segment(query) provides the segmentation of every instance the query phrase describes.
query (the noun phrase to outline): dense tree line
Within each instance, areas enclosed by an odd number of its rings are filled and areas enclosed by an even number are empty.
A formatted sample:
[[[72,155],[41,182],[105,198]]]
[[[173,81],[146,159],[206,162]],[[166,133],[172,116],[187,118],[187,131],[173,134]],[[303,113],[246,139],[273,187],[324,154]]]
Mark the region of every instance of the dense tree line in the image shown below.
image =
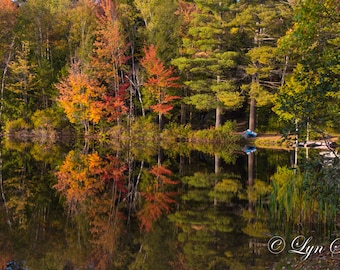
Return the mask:
[[[140,118],[146,118],[158,122],[160,129],[167,123],[189,124],[197,129],[213,125],[218,129],[226,120],[247,119],[251,130],[265,127],[278,130],[280,122],[282,127],[309,127],[318,131],[337,131],[339,104],[339,48],[340,44],[339,14],[340,6],[337,0],[276,1],[188,0],[78,0],[32,0],[22,1],[0,0],[0,66],[1,70],[0,113],[2,130],[7,133],[19,130],[62,130],[68,127],[83,128],[85,134],[98,131],[105,132],[116,126],[129,127]]]

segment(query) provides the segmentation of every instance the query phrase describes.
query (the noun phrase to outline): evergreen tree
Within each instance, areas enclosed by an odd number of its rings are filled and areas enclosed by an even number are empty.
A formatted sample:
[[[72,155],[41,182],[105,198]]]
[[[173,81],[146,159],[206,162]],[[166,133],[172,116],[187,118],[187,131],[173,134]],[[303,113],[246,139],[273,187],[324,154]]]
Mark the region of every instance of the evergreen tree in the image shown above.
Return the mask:
[[[14,60],[9,64],[9,77],[5,88],[10,92],[5,96],[6,116],[7,119],[12,120],[19,117],[24,118],[28,123],[28,118],[32,112],[32,95],[36,89],[37,79],[36,72],[35,70],[37,66],[31,63],[29,55],[30,55],[30,45],[28,41],[23,42],[21,47],[18,51],[16,55]]]
[[[239,54],[233,48],[233,44],[226,23],[229,18],[229,11],[230,3],[219,1],[201,1],[197,0],[192,11],[192,19],[189,23],[187,33],[182,39],[183,47],[182,52],[182,56],[172,61],[186,77],[184,79],[187,86],[190,91],[190,95],[184,99],[186,103],[194,106],[199,110],[210,110],[214,109],[216,112],[215,127],[221,126],[221,116],[224,108],[228,110],[239,108],[242,104],[243,98],[240,93],[239,88],[235,83],[236,75],[236,70]]]
[[[231,32],[236,39],[245,38],[241,45],[246,53],[245,56],[246,65],[245,69],[247,76],[247,81],[243,88],[247,90],[250,104],[249,113],[249,129],[255,130],[256,126],[256,106],[263,106],[273,103],[275,94],[282,82],[284,73],[284,57],[280,57],[277,51],[276,41],[284,34],[290,21],[290,11],[288,3],[279,3],[271,1],[262,1],[261,4],[245,1],[240,1],[232,7],[236,17],[228,24],[232,27]]]

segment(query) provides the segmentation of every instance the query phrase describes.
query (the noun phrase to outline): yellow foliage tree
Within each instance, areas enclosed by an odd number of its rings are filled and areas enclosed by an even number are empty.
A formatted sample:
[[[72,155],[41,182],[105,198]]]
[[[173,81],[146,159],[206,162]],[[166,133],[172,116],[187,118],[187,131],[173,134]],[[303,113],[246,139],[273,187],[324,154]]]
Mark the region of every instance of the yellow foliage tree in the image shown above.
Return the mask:
[[[71,65],[70,74],[55,86],[59,91],[59,96],[58,100],[61,106],[64,110],[70,122],[84,125],[85,135],[89,134],[89,130],[90,122],[98,123],[101,117],[102,111],[102,106],[100,106],[98,101],[105,90],[97,85],[96,81],[90,79],[88,75],[81,70],[79,61]]]

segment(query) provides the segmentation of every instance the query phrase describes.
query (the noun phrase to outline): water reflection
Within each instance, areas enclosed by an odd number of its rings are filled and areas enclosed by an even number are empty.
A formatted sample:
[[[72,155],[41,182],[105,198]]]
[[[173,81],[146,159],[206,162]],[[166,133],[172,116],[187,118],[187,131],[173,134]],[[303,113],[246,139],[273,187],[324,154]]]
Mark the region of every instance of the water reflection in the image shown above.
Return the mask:
[[[267,241],[271,235],[276,234],[287,236],[302,232],[317,235],[332,234],[335,230],[340,191],[337,181],[339,174],[337,166],[322,166],[318,153],[310,151],[307,161],[304,156],[299,156],[299,168],[292,169],[291,159],[295,154],[287,151],[257,149],[249,147],[244,152],[240,146],[192,145],[181,144],[162,146],[149,144],[145,150],[141,146],[100,144],[96,142],[74,143],[70,146],[57,144],[5,141],[0,150],[1,216],[0,269],[5,269],[6,263],[13,261],[24,261],[27,269],[258,269],[271,268],[280,258],[268,252]]]

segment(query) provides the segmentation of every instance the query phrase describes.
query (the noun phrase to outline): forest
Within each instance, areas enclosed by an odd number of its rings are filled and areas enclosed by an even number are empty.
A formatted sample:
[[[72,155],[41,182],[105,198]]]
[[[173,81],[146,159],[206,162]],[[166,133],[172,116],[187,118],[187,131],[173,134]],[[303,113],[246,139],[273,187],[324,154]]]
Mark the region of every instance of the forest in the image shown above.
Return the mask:
[[[335,133],[339,132],[340,65],[339,60],[340,34],[340,3],[335,0],[240,1],[224,0],[65,0],[0,0],[0,60],[1,78],[0,101],[0,117],[2,133],[23,136],[54,136],[58,134],[79,134],[112,137],[127,135],[152,127],[157,132],[166,129],[175,131],[171,135],[184,137],[193,130],[248,129],[264,132],[288,133],[297,130],[303,134],[307,128],[316,133]]]
[[[340,172],[338,154],[336,159],[322,158],[319,149],[255,149],[239,143],[239,134],[247,129],[260,133],[290,135],[297,133],[301,141],[329,134],[339,136],[340,88],[340,2],[336,0],[21,0],[0,0],[0,197],[0,269],[13,260],[22,261],[32,269],[248,269],[272,268],[279,262],[291,268],[293,260],[271,254],[266,246],[270,234],[287,235],[303,232],[327,240],[338,237],[339,225]],[[333,262],[339,268],[338,256],[318,254],[314,264]]]

